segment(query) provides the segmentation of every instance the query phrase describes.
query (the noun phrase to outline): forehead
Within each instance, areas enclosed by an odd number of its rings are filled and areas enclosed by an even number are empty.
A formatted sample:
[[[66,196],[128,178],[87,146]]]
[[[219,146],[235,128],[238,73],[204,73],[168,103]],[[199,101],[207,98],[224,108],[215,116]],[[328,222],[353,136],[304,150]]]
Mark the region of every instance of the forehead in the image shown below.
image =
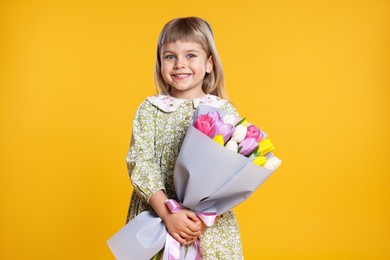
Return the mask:
[[[191,50],[194,51],[205,52],[201,44],[200,44],[196,42],[187,41],[183,41],[177,40],[177,41],[164,44],[161,49],[162,52],[173,51],[171,52],[180,51],[187,51]]]

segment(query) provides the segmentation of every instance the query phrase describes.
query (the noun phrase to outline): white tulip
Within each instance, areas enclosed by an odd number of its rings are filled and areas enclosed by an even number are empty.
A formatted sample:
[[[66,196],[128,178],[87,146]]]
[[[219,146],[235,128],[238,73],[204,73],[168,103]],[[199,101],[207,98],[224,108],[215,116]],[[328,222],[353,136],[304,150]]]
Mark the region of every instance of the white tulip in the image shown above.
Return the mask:
[[[236,125],[239,120],[239,118],[231,114],[227,114],[223,117],[222,121],[223,119],[224,123],[228,123],[234,126]]]
[[[268,159],[265,165],[263,166],[266,168],[271,170],[275,170],[280,166],[281,162],[281,160],[276,157],[271,157],[273,158]]]
[[[226,144],[225,147],[230,150],[236,152],[237,152],[238,148],[238,146],[237,142],[233,140],[229,140]]]
[[[239,143],[245,139],[247,132],[247,127],[242,124],[239,124],[235,129],[232,135],[232,139]]]

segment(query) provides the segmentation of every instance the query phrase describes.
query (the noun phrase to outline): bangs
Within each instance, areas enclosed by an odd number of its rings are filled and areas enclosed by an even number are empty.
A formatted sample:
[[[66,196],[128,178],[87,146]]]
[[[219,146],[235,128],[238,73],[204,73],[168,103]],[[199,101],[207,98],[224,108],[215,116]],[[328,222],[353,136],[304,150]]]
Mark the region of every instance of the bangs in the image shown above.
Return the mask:
[[[184,19],[180,20],[175,22],[177,23],[167,24],[160,37],[160,40],[158,44],[160,48],[164,45],[170,43],[178,41],[187,42],[194,42],[200,44],[209,56],[210,55],[210,51],[208,47],[208,42],[206,37],[202,31],[198,29],[202,24],[195,24],[194,25],[195,21],[191,21]]]

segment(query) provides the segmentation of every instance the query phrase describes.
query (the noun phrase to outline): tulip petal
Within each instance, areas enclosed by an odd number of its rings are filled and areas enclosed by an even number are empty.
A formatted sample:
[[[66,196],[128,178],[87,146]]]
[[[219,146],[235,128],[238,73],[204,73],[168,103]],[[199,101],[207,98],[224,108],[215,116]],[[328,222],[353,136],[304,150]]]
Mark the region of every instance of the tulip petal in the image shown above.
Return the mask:
[[[221,119],[219,112],[217,111],[213,112],[211,111],[207,113],[207,117],[208,116],[214,121],[222,120]]]
[[[213,135],[215,136],[221,134],[223,135],[224,141],[225,143],[229,140],[232,135],[234,130],[234,126],[228,123],[224,123],[224,121],[223,120],[219,120],[215,122],[215,126]]]
[[[226,123],[232,124],[234,126],[236,125],[239,120],[240,119],[236,116],[231,114],[227,114],[223,117],[223,121]]]
[[[239,143],[239,147],[243,147],[242,148],[239,152],[241,154],[245,156],[251,154],[258,146],[259,145],[255,138],[251,137],[253,138],[248,138],[243,140],[243,141]]]
[[[226,144],[225,147],[230,150],[236,152],[238,152],[238,146],[237,142],[233,140],[229,140]]]
[[[268,159],[264,166],[266,168],[271,170],[275,170],[280,166],[281,162],[281,160],[280,159],[276,157],[271,157],[273,158]]]
[[[210,137],[211,137],[214,131],[214,128],[215,126],[212,120],[212,118],[207,115],[200,115],[195,121],[194,126],[200,131]]]
[[[255,157],[253,161],[253,163],[259,166],[264,166],[266,164],[267,160],[268,159],[264,156],[257,156],[259,157]]]
[[[275,149],[274,145],[272,144],[271,140],[266,138],[267,139],[263,139],[259,144],[259,151],[260,155],[264,155]]]
[[[222,146],[224,146],[224,139],[222,134],[221,134],[214,136],[213,140],[215,141]]]
[[[239,143],[244,140],[245,137],[247,132],[247,127],[241,124],[237,126],[236,127],[232,135],[232,139]]]

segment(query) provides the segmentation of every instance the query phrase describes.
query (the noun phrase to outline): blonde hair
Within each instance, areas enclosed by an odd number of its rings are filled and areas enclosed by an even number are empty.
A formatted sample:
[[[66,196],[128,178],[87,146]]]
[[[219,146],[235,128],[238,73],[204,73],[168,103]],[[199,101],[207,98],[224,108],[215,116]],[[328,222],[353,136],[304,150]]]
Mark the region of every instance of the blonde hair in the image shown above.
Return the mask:
[[[228,99],[224,89],[224,79],[222,65],[216,48],[212,29],[208,22],[198,17],[186,17],[184,18],[179,18],[172,20],[166,24],[159,35],[157,47],[157,54],[155,68],[155,74],[154,74],[156,86],[164,93],[170,92],[171,88],[164,80],[161,73],[161,48],[166,44],[178,41],[178,40],[186,42],[194,42],[200,44],[206,53],[208,57],[212,56],[213,64],[213,68],[211,72],[206,74],[203,81],[202,89],[207,94],[212,94],[221,98]]]

